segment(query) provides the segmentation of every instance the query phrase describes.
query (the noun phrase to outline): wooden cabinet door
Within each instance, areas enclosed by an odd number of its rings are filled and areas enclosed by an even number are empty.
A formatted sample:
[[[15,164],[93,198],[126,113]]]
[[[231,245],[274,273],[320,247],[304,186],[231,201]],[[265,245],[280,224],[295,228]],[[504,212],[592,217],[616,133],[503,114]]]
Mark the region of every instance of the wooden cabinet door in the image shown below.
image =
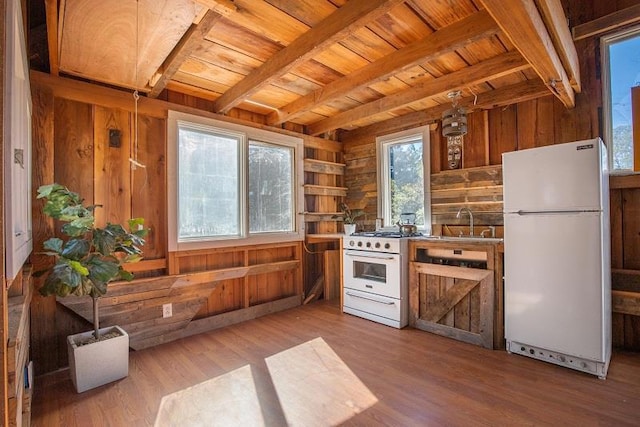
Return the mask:
[[[493,271],[487,270],[412,262],[410,266],[410,325],[419,329],[489,348],[493,348],[493,325],[494,295]]]

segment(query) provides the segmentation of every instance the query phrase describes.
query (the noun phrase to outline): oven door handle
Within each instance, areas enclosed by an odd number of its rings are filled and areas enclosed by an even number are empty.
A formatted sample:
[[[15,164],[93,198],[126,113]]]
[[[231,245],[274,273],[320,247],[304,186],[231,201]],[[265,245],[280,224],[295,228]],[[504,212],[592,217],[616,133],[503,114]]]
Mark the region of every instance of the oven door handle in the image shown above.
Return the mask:
[[[366,253],[366,255],[361,253],[347,251],[346,250],[345,255],[353,257],[367,258],[385,260],[393,260],[395,257],[392,255],[381,255],[373,253]]]
[[[373,298],[355,294],[351,293],[347,291],[346,294],[349,296],[363,299],[387,305],[392,305],[396,303],[392,301],[383,301]]]

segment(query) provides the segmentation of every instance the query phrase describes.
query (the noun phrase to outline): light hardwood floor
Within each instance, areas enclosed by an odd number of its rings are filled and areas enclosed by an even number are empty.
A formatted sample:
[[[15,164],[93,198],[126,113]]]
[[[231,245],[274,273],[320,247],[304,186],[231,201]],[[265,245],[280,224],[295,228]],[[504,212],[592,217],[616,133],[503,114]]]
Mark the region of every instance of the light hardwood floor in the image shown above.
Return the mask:
[[[399,330],[341,313],[336,303],[318,302],[313,304],[130,354],[130,374],[126,379],[77,395],[65,371],[36,378],[31,425],[42,427],[73,426],[135,426],[286,425],[311,426],[336,425],[393,426],[436,425],[581,425],[640,425],[640,353],[614,352],[607,379],[603,381],[593,376],[500,351],[488,350],[409,328]]]

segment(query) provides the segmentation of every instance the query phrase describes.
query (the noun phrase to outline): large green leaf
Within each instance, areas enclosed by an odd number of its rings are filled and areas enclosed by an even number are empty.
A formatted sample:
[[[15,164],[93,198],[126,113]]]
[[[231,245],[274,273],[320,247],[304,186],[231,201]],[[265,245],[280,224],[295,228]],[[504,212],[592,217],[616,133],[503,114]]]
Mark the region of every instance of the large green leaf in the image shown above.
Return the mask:
[[[69,259],[78,261],[85,257],[89,254],[90,249],[90,243],[83,239],[77,238],[68,240],[61,253],[62,256]]]
[[[44,249],[52,251],[58,254],[61,253],[63,246],[63,240],[54,237],[45,241],[43,244]]]
[[[71,291],[79,286],[82,282],[82,275],[72,268],[68,263],[63,260],[59,260],[54,266],[47,277],[43,286],[40,290],[42,295],[50,295],[54,294],[62,296],[68,295]]]
[[[112,233],[105,229],[96,228],[93,232],[93,243],[96,248],[97,252],[101,253],[104,256],[108,256],[115,250],[116,246],[116,239]]]
[[[108,283],[118,277],[119,277],[120,266],[118,262],[115,258],[110,258],[94,256],[87,263],[89,270],[89,278],[94,284],[99,283]]]
[[[68,260],[68,263],[71,268],[76,272],[82,276],[88,276],[90,272],[88,268],[86,267],[81,263],[77,261],[72,260]]]

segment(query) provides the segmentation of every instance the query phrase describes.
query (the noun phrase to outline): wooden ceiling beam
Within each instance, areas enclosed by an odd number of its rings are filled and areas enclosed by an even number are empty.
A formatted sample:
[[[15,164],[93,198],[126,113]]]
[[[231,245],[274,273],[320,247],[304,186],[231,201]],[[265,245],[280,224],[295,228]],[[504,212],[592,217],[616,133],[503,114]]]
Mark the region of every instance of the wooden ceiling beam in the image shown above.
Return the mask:
[[[347,36],[356,29],[381,16],[397,5],[401,4],[404,0],[350,0],[343,6],[303,34],[286,47],[275,54],[260,66],[252,71],[243,79],[224,93],[214,104],[215,111],[221,113],[227,112],[264,86],[269,84],[279,77],[289,72],[292,68],[316,55],[323,50]]]
[[[492,36],[500,30],[486,11],[481,11],[454,23],[427,36],[357,70],[347,76],[341,78],[294,101],[272,113],[267,118],[267,123],[271,125],[279,124],[294,118],[321,105],[328,103],[349,93],[380,81],[415,65],[428,62],[437,57],[453,51],[468,44]]]
[[[45,0],[46,27],[47,29],[47,39],[49,58],[50,74],[55,76],[59,75],[58,27],[58,0]]]
[[[228,16],[233,13],[237,12],[238,8],[233,2],[232,0],[196,0],[196,2],[201,4],[206,7],[210,10],[219,14],[223,16]]]
[[[198,24],[192,24],[165,60],[159,70],[160,76],[153,86],[148,96],[156,99],[165,88],[167,84],[176,73],[180,67],[199,46],[201,46],[206,36],[217,22],[223,17],[221,15],[209,9]]]
[[[568,75],[570,83],[573,88],[576,92],[581,92],[581,84],[579,62],[578,56],[565,13],[560,0],[536,0],[539,9],[564,68]]]
[[[486,109],[498,108],[542,97],[551,95],[546,87],[541,81],[534,79],[515,84],[491,91],[479,94],[476,98],[471,96],[460,99],[459,104],[469,112]],[[450,105],[439,105],[439,106],[411,113],[349,131],[345,131],[340,134],[340,141],[346,143],[364,138],[369,138],[373,135],[378,136],[415,127],[435,123],[441,120],[443,111],[450,109]]]
[[[403,107],[418,101],[444,94],[452,90],[486,81],[531,67],[517,51],[512,51],[489,59],[438,78],[422,82],[410,88],[359,106],[331,117],[309,125],[306,131],[311,135],[318,135],[327,131],[337,129],[362,119]]]
[[[640,22],[640,3],[596,19],[574,27],[573,30],[573,37],[574,41],[577,41],[628,25]]]
[[[502,0],[480,0],[486,9],[513,44],[522,54],[552,93],[559,98],[567,108],[573,108],[575,104],[575,94],[565,70],[538,10],[533,0],[506,1]]]

